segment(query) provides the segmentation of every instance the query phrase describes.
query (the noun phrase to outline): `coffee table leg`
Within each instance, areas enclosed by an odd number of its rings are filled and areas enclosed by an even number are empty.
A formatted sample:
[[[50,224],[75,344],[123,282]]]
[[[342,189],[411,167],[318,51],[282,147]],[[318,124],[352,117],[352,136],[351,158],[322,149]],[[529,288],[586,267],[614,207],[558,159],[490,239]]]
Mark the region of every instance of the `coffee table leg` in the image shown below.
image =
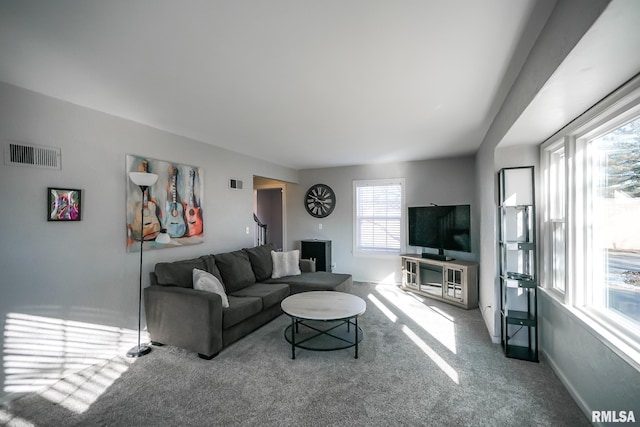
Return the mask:
[[[355,320],[355,328],[354,326],[355,334],[355,358],[358,359],[358,319],[356,315]]]
[[[297,326],[295,318],[292,317],[291,334],[292,354],[292,359],[295,359],[295,338],[296,330]]]

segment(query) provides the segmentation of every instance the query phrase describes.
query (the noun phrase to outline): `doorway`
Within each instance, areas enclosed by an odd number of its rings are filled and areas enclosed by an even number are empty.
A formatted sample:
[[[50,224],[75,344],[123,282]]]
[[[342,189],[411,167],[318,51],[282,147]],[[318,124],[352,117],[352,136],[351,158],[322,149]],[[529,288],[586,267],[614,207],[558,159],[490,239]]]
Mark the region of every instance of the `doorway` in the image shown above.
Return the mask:
[[[285,231],[285,196],[286,184],[285,182],[262,177],[258,177],[254,176],[254,213],[257,219],[256,224],[256,245],[262,243],[259,239],[261,231],[264,228],[264,243],[270,243],[274,245],[277,251],[284,251]],[[267,227],[259,227],[259,223],[264,225]]]

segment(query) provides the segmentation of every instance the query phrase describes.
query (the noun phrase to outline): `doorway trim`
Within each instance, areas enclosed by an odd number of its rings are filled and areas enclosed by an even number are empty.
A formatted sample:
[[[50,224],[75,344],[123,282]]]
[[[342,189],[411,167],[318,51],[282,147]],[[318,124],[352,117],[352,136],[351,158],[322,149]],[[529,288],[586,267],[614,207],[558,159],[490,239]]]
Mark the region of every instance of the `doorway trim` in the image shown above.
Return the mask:
[[[287,218],[286,201],[287,195],[286,188],[287,184],[286,182],[264,177],[254,175],[253,196],[253,210],[255,214],[257,211],[257,191],[265,189],[281,189],[282,195],[282,250],[287,251],[288,250],[287,229],[286,225],[287,223]],[[256,178],[264,180],[268,182],[261,184],[255,184],[255,180]]]

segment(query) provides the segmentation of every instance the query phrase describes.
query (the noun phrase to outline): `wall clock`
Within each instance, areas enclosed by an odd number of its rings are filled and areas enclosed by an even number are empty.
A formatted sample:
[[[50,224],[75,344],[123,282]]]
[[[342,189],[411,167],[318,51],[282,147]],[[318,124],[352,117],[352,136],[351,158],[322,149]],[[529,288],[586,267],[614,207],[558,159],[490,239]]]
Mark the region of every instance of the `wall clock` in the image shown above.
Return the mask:
[[[331,214],[335,208],[336,200],[334,191],[328,186],[324,184],[315,184],[310,187],[305,196],[305,208],[310,215],[317,218],[323,218]]]

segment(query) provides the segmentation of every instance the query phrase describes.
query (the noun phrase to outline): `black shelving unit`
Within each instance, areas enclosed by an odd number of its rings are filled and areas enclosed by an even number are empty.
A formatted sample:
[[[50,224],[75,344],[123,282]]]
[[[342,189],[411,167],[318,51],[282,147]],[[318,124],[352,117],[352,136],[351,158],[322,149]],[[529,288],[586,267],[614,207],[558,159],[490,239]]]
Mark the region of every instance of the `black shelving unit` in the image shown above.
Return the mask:
[[[535,201],[535,178],[533,166],[500,169],[499,173],[500,253],[500,287],[501,343],[506,356],[529,361],[538,362],[537,275]]]

